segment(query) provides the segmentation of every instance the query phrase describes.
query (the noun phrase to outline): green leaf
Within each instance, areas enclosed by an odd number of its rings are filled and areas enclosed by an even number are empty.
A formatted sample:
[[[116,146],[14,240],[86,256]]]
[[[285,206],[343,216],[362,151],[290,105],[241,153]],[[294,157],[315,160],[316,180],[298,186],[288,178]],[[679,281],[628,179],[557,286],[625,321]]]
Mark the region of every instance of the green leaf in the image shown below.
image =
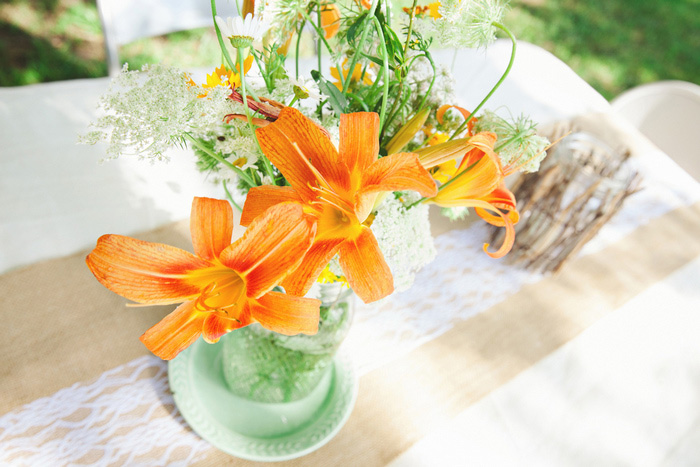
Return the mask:
[[[350,26],[347,31],[346,35],[348,42],[353,42],[357,35],[360,30],[360,26],[362,26],[363,22],[367,16],[368,12],[364,10]]]
[[[362,56],[375,63],[379,65],[380,67],[383,66],[383,60],[377,57],[366,55],[368,54],[362,53]]]
[[[346,112],[348,105],[347,99],[345,97],[332,83],[327,80],[316,70],[312,70],[311,73],[312,77],[317,83],[321,92],[327,96],[328,96],[328,101],[338,116]]]

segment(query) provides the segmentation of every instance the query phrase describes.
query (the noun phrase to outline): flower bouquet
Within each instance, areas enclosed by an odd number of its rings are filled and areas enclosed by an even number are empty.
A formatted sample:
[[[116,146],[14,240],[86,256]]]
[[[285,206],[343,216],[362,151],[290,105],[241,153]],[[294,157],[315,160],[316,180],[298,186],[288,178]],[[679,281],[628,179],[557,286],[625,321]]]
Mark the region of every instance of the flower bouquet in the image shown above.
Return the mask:
[[[167,150],[175,145],[188,145],[196,153],[197,167],[223,186],[228,200],[193,199],[190,230],[195,253],[117,235],[102,236],[86,263],[103,286],[141,305],[180,305],[140,338],[147,348],[160,358],[172,360],[201,338],[207,343],[222,341],[223,377],[231,391],[243,398],[264,403],[291,403],[305,399],[327,380],[335,351],[348,329],[352,313],[351,291],[367,304],[411,286],[415,273],[435,255],[428,217],[428,205],[436,204],[452,219],[463,218],[471,207],[482,220],[505,229],[505,241],[494,250],[484,243],[484,252],[495,259],[504,256],[513,244],[518,214],[515,198],[505,184],[505,176],[521,170],[536,171],[548,145],[528,118],[505,119],[483,106],[505,78],[513,62],[517,41],[502,22],[506,7],[497,0],[452,0],[400,8],[387,1],[275,0],[245,1],[237,18],[219,18],[212,0],[212,13],[223,61],[202,83],[180,70],[156,65],[132,72],[126,65],[100,103],[106,112],[83,139],[88,143],[107,141],[109,158],[132,152],[149,159],[167,159]],[[432,47],[486,47],[500,30],[513,42],[513,56],[501,79],[471,112],[457,105],[450,71],[434,63]],[[310,74],[304,74],[300,50],[311,43],[317,50]],[[248,228],[242,237],[232,242],[235,209],[240,211],[240,224]]]

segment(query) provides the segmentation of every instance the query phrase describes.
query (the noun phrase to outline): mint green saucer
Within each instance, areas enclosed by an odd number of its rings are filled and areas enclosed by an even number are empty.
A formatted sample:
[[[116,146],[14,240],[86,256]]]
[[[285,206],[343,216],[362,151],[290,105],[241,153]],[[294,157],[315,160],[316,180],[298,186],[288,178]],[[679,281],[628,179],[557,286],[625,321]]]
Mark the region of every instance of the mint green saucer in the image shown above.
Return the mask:
[[[207,344],[201,338],[170,362],[168,369],[170,386],[176,405],[187,422],[196,433],[222,451],[240,458],[256,461],[279,461],[293,459],[313,452],[329,441],[342,427],[351,413],[357,394],[357,378],[350,359],[340,353],[335,357],[332,368],[317,389],[302,400],[285,404],[269,404],[255,402],[240,398],[230,393],[224,380],[218,345]]]

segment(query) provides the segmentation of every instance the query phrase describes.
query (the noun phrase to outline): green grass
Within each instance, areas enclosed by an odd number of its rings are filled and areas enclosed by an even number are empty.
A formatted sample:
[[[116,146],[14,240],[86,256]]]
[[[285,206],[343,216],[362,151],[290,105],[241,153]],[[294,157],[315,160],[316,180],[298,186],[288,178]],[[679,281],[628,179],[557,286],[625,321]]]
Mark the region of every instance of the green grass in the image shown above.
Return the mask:
[[[700,78],[700,24],[700,0],[522,0],[513,1],[506,22],[518,38],[542,46],[564,61],[608,99],[631,87],[656,80],[678,79],[697,83]],[[101,29],[94,0],[5,0],[0,7],[0,59],[5,66],[0,69],[0,86],[12,86],[47,81],[104,76],[106,71]],[[134,69],[146,63],[159,62],[182,67],[204,67],[221,61],[212,28],[172,34],[168,36],[139,41],[122,48],[121,55]]]
[[[632,2],[617,0],[545,0],[537,3],[514,2],[506,21],[518,38],[537,44],[549,50],[569,65],[582,77],[607,98],[611,98],[624,90],[646,82],[669,79],[697,82],[700,78],[700,0],[636,0]]]

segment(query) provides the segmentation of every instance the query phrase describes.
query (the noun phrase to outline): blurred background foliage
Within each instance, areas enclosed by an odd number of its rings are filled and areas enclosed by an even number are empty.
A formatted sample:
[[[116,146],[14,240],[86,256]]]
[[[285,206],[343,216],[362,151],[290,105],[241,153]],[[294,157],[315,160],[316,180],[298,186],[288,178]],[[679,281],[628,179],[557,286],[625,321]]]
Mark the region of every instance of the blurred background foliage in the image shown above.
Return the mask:
[[[675,79],[700,83],[700,0],[557,0],[512,0],[506,22],[518,38],[541,46],[561,59],[609,100],[626,89],[643,83],[666,79]],[[2,0],[0,7],[0,59],[4,65],[0,70],[0,86],[14,86],[48,81],[106,76],[105,55],[99,18],[94,0]],[[138,41],[122,48],[121,55],[134,69],[146,63],[160,62],[188,68],[208,67],[220,60],[213,28],[176,33],[161,37]]]

